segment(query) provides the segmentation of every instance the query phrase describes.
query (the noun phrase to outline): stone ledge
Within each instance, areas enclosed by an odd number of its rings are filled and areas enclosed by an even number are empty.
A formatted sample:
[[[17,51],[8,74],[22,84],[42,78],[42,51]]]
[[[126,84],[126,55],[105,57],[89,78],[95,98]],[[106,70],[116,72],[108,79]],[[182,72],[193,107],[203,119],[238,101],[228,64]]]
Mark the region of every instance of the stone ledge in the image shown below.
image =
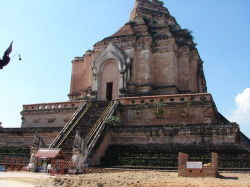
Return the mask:
[[[195,94],[183,94],[165,95],[148,96],[134,97],[129,97],[127,98],[125,97],[117,99],[118,100],[119,100],[122,105],[130,105],[148,103],[155,103],[159,102],[166,103],[173,103],[173,102],[177,103],[181,103],[185,101],[187,102],[194,101],[213,101],[211,94],[207,93],[197,93]]]
[[[39,111],[46,111],[53,110],[70,109],[76,109],[80,107],[83,102],[87,102],[83,100],[81,101],[73,101],[63,102],[47,103],[33,104],[23,105],[23,110],[22,112]]]
[[[44,128],[45,127],[41,128],[0,128],[0,134],[21,134],[28,133],[43,132],[61,132],[59,131],[63,128],[61,127],[50,127]]]

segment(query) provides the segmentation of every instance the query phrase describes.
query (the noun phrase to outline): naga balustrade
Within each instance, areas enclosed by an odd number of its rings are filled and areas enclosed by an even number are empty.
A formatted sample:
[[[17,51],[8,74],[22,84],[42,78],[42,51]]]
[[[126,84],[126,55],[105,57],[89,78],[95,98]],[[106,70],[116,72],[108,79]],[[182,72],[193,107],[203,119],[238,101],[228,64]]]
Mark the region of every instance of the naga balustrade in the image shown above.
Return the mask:
[[[94,148],[101,136],[105,128],[106,124],[105,121],[106,123],[107,118],[113,115],[114,115],[119,104],[119,101],[115,100],[116,101],[111,101],[108,106],[102,114],[89,133],[84,140],[85,144],[86,143],[88,150],[88,159],[86,160],[85,161],[86,164],[90,164],[92,159],[93,153]]]

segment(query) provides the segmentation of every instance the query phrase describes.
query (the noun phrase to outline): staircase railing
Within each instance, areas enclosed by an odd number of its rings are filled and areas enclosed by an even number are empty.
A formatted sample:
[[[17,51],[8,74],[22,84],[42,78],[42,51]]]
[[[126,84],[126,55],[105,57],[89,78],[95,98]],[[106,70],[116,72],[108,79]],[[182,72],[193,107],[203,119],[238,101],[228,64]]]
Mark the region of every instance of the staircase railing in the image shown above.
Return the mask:
[[[49,147],[50,148],[58,148],[63,142],[74,128],[79,121],[87,111],[92,105],[92,103],[90,102],[86,103],[85,103],[80,107],[78,109],[74,114],[70,120],[64,127],[60,132],[58,135]]]
[[[95,132],[97,131],[98,127],[105,117],[106,115],[109,111],[112,106],[113,106],[114,102],[115,101],[111,101],[102,114],[96,122],[88,134],[84,140],[85,144],[86,142],[88,146],[88,143]]]
[[[87,146],[88,152],[88,156],[87,156],[89,163],[91,160],[91,158],[90,158],[93,153],[93,150],[98,141],[102,134],[105,128],[105,123],[106,119],[114,114],[119,104],[119,101],[115,100],[116,101],[111,101],[109,105],[105,110],[92,129],[85,139],[86,140],[84,140]]]

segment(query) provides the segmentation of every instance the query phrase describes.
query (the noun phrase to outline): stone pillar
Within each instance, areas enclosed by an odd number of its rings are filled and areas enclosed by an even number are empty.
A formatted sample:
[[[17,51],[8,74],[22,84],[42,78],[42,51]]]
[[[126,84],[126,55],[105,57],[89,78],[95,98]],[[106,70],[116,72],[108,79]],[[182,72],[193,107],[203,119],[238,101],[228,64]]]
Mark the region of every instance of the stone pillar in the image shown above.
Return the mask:
[[[182,165],[186,165],[186,164],[188,160],[188,154],[183,153],[179,152],[178,159],[178,176],[183,176],[182,169]]]
[[[213,177],[217,177],[218,173],[218,154],[214,152],[212,152],[212,166],[214,170],[215,174],[214,172],[215,176]]]

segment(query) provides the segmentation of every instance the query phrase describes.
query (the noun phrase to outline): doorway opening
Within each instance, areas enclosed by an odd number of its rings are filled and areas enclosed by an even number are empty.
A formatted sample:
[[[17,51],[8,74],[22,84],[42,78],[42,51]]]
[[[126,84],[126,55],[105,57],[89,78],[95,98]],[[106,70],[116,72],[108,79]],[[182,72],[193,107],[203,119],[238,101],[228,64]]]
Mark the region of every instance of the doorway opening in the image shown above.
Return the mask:
[[[111,101],[112,99],[113,86],[113,82],[110,82],[106,84],[106,100]]]

